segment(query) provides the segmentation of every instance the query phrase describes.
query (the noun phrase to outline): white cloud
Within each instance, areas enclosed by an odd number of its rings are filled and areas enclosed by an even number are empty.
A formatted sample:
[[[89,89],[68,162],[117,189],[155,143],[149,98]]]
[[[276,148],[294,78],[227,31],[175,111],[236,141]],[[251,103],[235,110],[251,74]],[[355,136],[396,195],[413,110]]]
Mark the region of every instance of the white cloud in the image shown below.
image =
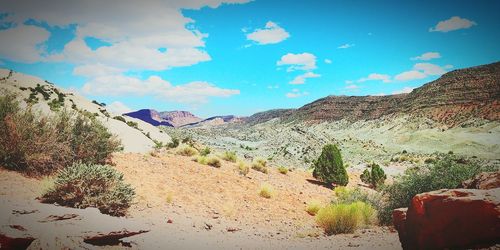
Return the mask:
[[[46,53],[44,47],[39,45],[46,41],[49,37],[50,33],[43,28],[29,25],[20,24],[15,27],[10,29],[0,30],[0,57],[17,62],[29,63],[33,63],[41,60],[42,54]]]
[[[431,32],[447,32],[462,29],[466,29],[470,28],[475,25],[477,25],[477,23],[473,21],[457,16],[454,16],[450,18],[450,19],[438,22],[438,24],[434,27],[429,28],[430,33]]]
[[[441,58],[441,57],[440,53],[436,52],[428,52],[421,55],[409,59],[414,60],[423,60],[425,61],[434,59]]]
[[[281,57],[281,59],[277,62],[277,66],[290,65],[287,69],[287,71],[302,70],[312,70],[316,68],[316,56],[310,53],[305,53],[297,54],[289,53]]]
[[[292,91],[285,94],[286,97],[289,98],[296,98],[309,95],[309,93],[307,92],[302,92],[298,89],[293,89]]]
[[[429,63],[416,63],[413,68],[416,70],[422,71],[424,74],[429,75],[441,75],[445,73],[447,71],[438,65],[433,64]]]
[[[392,94],[398,94],[409,93],[415,88],[408,87],[404,87],[403,89],[392,92]]]
[[[382,81],[385,83],[387,83],[391,82],[390,76],[385,74],[371,73],[366,77],[360,78],[357,82],[361,83],[361,82],[377,80]]]
[[[324,62],[327,64],[331,64],[332,62],[332,60],[328,59],[324,59]]]
[[[220,88],[207,82],[197,81],[181,85],[173,85],[169,82],[157,76],[152,76],[145,80],[121,75],[104,76],[97,77],[86,83],[82,89],[85,94],[98,95],[133,95],[137,96],[150,95],[172,102],[193,104],[206,103],[209,97],[227,97],[239,94],[239,90]]]
[[[255,42],[260,45],[271,44],[275,44],[280,42],[283,41],[289,37],[290,37],[290,34],[284,29],[277,24],[271,21],[268,21],[263,29],[257,29],[253,32],[246,35],[247,39]]]
[[[346,85],[347,84],[351,84],[355,82],[351,80],[350,80],[345,80]]]
[[[340,45],[340,46],[336,48],[341,49],[345,49],[350,48],[355,46],[355,44],[342,44],[344,45]]]
[[[449,64],[447,65],[446,65],[442,68],[447,69],[451,69],[455,66]]]
[[[399,74],[394,77],[395,80],[398,81],[408,81],[413,80],[426,78],[428,75],[419,71],[415,70],[409,70],[411,71],[406,71]]]
[[[350,90],[358,89],[359,87],[360,86],[353,84],[349,84],[351,85],[348,85],[344,88]]]
[[[383,96],[387,95],[383,92],[375,94],[371,95],[373,96]]]
[[[117,101],[114,102],[106,106],[107,109],[116,114],[122,114],[131,112],[134,111],[121,102]]]
[[[311,72],[307,72],[303,74],[295,77],[290,83],[291,84],[296,84],[294,85],[300,84],[304,84],[307,78],[317,78],[321,76],[321,75]]]
[[[147,4],[138,4],[133,0],[114,0],[86,2],[61,0],[41,1],[6,0],[2,2],[2,11],[13,14],[6,16],[3,21],[15,23],[17,27],[2,31],[0,46],[0,51],[9,53],[0,53],[4,57],[19,61],[61,61],[79,65],[93,65],[99,63],[109,67],[120,68],[124,70],[164,70],[172,67],[187,66],[210,60],[210,56],[202,49],[205,45],[203,38],[208,37],[194,28],[192,19],[183,16],[181,9],[198,9],[204,6],[208,6],[214,8],[225,2],[232,3],[248,2],[244,0],[210,0],[172,1],[152,1]],[[72,24],[76,25],[76,37],[65,46],[62,52],[50,55],[45,55],[43,50],[39,49],[38,44],[47,40],[48,35],[40,28],[33,32],[15,30],[25,22],[31,19],[44,22],[51,26],[67,27]],[[107,42],[112,45],[94,50],[89,49],[83,39],[87,37],[93,37]],[[166,48],[166,53],[159,52],[158,48]],[[12,32],[7,37],[4,32]]]
[[[123,72],[123,70],[118,68],[107,66],[99,63],[97,64],[87,65],[83,65],[75,67],[72,74],[87,77],[96,77],[110,75],[118,74]]]
[[[279,87],[279,85],[268,85],[267,88],[270,89],[278,89]]]

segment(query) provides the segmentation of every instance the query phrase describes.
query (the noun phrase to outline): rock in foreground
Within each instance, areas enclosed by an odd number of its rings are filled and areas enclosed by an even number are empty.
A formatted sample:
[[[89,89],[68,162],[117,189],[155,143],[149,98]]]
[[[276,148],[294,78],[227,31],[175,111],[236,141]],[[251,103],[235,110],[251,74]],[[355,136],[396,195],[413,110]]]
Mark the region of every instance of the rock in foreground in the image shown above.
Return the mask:
[[[414,197],[410,206],[405,214],[404,209],[396,209],[393,213],[393,218],[394,224],[399,234],[402,245],[404,249],[422,249],[469,248],[486,247],[500,243],[500,188],[486,190],[468,189],[460,189],[440,190],[419,194]]]

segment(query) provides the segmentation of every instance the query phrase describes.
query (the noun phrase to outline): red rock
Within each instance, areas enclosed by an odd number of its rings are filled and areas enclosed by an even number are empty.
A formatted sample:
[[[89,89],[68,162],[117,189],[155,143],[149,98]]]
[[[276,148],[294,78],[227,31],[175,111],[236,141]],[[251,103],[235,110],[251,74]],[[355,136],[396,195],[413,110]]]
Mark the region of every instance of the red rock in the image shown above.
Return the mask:
[[[407,212],[408,208],[398,208],[400,209],[395,209],[392,214],[393,222],[395,228],[399,233],[399,239],[403,246],[407,244],[404,242],[406,239],[406,220]]]
[[[473,178],[469,180],[463,182],[461,186],[464,188],[471,189],[488,189],[499,188],[500,186],[500,171],[496,172],[484,172],[479,174]]]
[[[170,224],[174,222],[173,221],[172,219],[168,219],[167,222],[168,223]]]
[[[460,189],[440,190],[419,194],[414,197],[410,206],[406,214],[406,221],[404,220],[402,211],[395,211],[393,214],[403,248],[408,249],[431,249],[484,247],[498,244],[500,240],[500,188],[486,190],[468,189]]]

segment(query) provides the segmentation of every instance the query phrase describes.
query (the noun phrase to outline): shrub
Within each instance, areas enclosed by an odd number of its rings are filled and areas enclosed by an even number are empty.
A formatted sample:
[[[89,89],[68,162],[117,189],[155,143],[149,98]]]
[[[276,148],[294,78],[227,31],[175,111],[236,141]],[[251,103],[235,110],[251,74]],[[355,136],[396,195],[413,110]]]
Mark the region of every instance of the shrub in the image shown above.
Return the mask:
[[[332,204],[319,210],[316,216],[316,221],[319,226],[322,227],[327,235],[346,233],[353,233],[357,228],[374,223],[375,211],[370,205],[362,202],[357,202],[350,204]]]
[[[235,152],[229,151],[225,151],[222,157],[223,160],[231,162],[236,162],[237,160],[237,156]]]
[[[120,150],[120,143],[95,117],[88,117],[80,113],[63,111],[55,113],[51,117],[32,112],[30,108],[20,110],[14,96],[0,97],[0,165],[10,169],[20,171],[33,176],[49,174],[76,161],[80,161],[84,163],[95,163],[104,164],[110,159],[111,153]]]
[[[315,200],[312,200],[307,203],[306,209],[305,209],[308,214],[313,215],[313,216],[317,214],[317,213],[321,208],[321,203],[319,201]]]
[[[96,207],[103,213],[115,216],[123,216],[133,200],[135,193],[131,186],[123,182],[123,175],[110,166],[90,164],[76,163],[69,167],[62,169],[55,178],[53,186],[48,189],[41,197],[41,201],[45,203],[57,203],[64,206],[79,208]]]
[[[173,194],[172,192],[168,192],[166,197],[166,201],[168,204],[172,204],[173,202]]]
[[[256,159],[252,164],[251,168],[255,170],[266,174],[268,173],[267,162],[263,159]]]
[[[206,164],[213,167],[219,168],[221,167],[221,163],[219,159],[215,157],[211,157],[207,160]]]
[[[386,179],[387,178],[385,173],[381,167],[377,164],[373,163],[368,166],[369,167],[371,171],[367,170],[366,168],[360,177],[363,182],[370,185],[375,189],[383,185]]]
[[[409,206],[413,197],[417,194],[442,189],[446,189],[455,188],[464,181],[469,179],[481,172],[491,170],[486,167],[480,167],[477,163],[457,158],[453,156],[446,156],[443,158],[439,159],[433,164],[426,165],[419,168],[410,169],[402,176],[396,178],[393,184],[384,188],[383,193],[386,198],[386,202],[379,213],[379,219],[382,223],[389,224],[392,220],[391,216],[393,209]]]
[[[127,122],[124,117],[120,116],[114,116],[113,119],[126,123],[127,123]]]
[[[206,147],[200,151],[200,155],[202,156],[206,156],[210,154],[211,153],[211,149],[208,147]]]
[[[249,167],[245,162],[241,161],[239,161],[238,164],[238,170],[240,175],[246,176],[249,172],[250,168]]]
[[[177,148],[179,145],[179,139],[177,138],[172,138],[172,142],[171,142],[166,146],[169,148]]]
[[[154,149],[160,149],[164,147],[164,146],[163,142],[155,140],[153,140],[153,141],[155,145],[154,144]]]
[[[288,172],[288,168],[287,168],[283,166],[280,166],[277,168],[279,173],[286,175]]]
[[[126,124],[130,127],[137,129],[139,129],[138,127],[138,123],[133,121],[127,121]]]
[[[272,197],[274,192],[273,187],[270,185],[266,183],[262,184],[264,185],[261,185],[259,193],[260,196],[268,199]]]
[[[201,156],[201,155],[197,157],[196,157],[195,161],[201,164],[206,165],[207,163],[208,158],[205,156]]]
[[[177,154],[184,156],[193,156],[197,154],[198,153],[197,150],[192,147],[188,146],[186,146],[182,148],[177,151]]]
[[[338,185],[344,186],[348,184],[348,177],[347,173],[343,164],[342,158],[339,150],[334,144],[329,144],[324,146],[321,154],[314,164],[313,176],[318,179],[324,182],[329,183],[334,183]]]

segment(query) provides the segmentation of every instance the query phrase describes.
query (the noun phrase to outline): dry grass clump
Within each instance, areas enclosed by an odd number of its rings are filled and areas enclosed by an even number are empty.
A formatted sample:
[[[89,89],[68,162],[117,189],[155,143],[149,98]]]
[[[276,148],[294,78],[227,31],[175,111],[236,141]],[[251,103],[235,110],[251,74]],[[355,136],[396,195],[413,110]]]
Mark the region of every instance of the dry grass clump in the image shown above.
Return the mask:
[[[351,204],[332,204],[321,209],[317,212],[316,219],[317,224],[322,227],[327,235],[346,233],[352,233],[359,228],[374,224],[376,220],[376,211],[369,205],[363,202],[359,201]]]
[[[204,165],[208,165],[214,167],[219,168],[221,167],[221,163],[219,159],[216,157],[199,156],[194,160],[197,162]]]
[[[172,192],[168,192],[166,197],[166,201],[168,204],[172,204],[173,202],[173,194]]]
[[[239,161],[237,166],[238,168],[239,174],[245,176],[249,173],[250,169],[250,167],[245,162],[241,161]]]
[[[274,190],[272,186],[266,183],[265,183],[261,185],[260,189],[259,194],[261,197],[269,199],[272,198],[273,194],[274,194]]]
[[[287,168],[283,166],[279,166],[277,169],[279,173],[286,175],[288,172],[289,171],[288,168]]]
[[[196,149],[190,146],[186,146],[182,148],[177,151],[178,156],[179,155],[186,156],[193,156],[197,154],[199,152]]]
[[[257,171],[267,174],[269,172],[267,166],[267,161],[263,159],[256,159],[252,164],[251,168]]]
[[[226,161],[233,162],[233,163],[237,161],[237,156],[235,152],[229,151],[225,151],[222,156],[221,158]]]
[[[305,210],[306,210],[307,213],[314,216],[315,215],[316,215],[319,210],[320,210],[322,206],[320,202],[316,200],[312,200],[308,202]]]

